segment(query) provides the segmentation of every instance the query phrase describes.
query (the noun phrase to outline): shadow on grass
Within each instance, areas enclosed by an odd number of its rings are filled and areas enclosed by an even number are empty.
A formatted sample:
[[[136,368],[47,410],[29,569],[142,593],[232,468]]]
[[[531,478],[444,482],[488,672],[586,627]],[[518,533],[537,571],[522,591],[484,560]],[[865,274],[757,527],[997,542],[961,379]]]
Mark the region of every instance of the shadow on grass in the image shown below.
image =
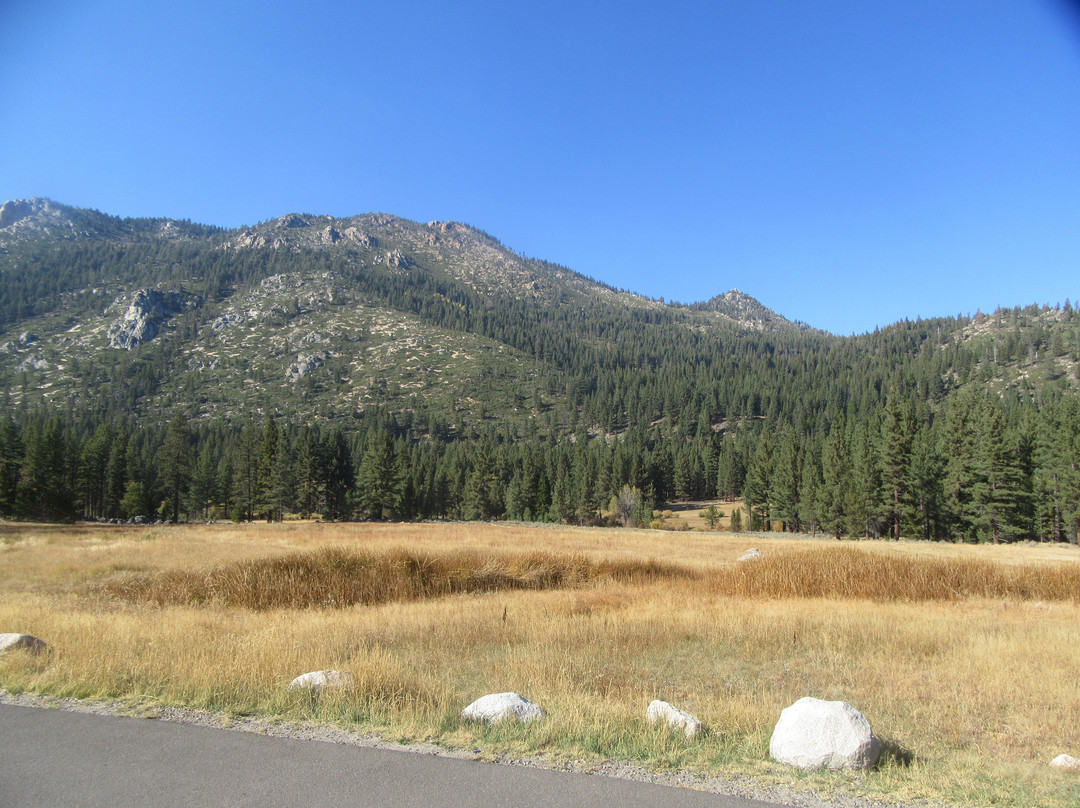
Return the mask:
[[[909,767],[915,762],[916,756],[914,752],[893,739],[880,738],[883,747],[878,763],[878,767],[890,766]]]

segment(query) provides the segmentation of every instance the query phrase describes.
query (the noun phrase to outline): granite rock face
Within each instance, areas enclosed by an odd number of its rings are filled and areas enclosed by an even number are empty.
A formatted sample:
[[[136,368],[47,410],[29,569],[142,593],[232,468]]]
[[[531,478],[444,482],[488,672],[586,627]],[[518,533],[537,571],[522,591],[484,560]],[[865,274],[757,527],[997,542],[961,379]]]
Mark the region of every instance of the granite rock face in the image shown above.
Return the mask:
[[[182,294],[175,292],[168,293],[149,289],[140,289],[133,294],[130,303],[121,317],[110,326],[108,332],[110,347],[129,350],[154,338],[159,332],[165,321],[182,311],[184,302]]]

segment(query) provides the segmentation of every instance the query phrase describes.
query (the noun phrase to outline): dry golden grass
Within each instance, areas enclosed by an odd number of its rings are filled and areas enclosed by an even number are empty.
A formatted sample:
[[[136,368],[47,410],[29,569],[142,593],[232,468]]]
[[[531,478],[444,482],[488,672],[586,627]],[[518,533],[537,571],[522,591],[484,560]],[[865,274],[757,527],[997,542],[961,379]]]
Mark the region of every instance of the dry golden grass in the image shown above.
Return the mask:
[[[9,525],[0,548],[0,631],[23,631],[46,639],[54,650],[48,655],[9,654],[0,658],[0,683],[9,689],[198,707],[336,722],[403,740],[429,739],[452,746],[590,760],[625,756],[661,768],[751,774],[763,782],[868,794],[893,800],[933,799],[954,804],[1070,807],[1080,804],[1080,778],[1045,766],[1059,752],[1080,752],[1080,609],[1075,594],[1044,583],[1079,569],[1077,548],[928,546],[902,543],[848,544],[783,537],[611,530],[530,529],[493,525],[288,525],[282,526],[195,526],[169,529],[44,531]],[[273,568],[262,559],[399,558],[411,554],[460,570],[490,567],[497,573],[472,593],[329,608],[304,600],[305,608],[245,608],[210,597],[200,604],[159,605],[122,588],[174,575],[180,592],[227,570]],[[803,695],[849,701],[865,713],[881,736],[916,756],[909,766],[895,753],[869,775],[801,774],[767,761],[768,740],[780,710]],[[513,689],[544,705],[549,717],[529,728],[464,726],[456,715],[473,697]],[[652,698],[664,698],[699,715],[716,733],[696,743],[646,727],[643,710]],[[315,702],[284,689],[299,672],[331,668],[351,671],[353,688]],[[952,582],[940,594],[905,594],[904,579],[939,580]],[[766,556],[747,565],[733,562],[751,544]],[[562,569],[561,588],[538,588],[553,569]],[[611,574],[622,563],[645,574]],[[506,583],[516,573],[529,584]],[[797,573],[810,583],[790,586]],[[894,594],[881,598],[882,580]],[[971,581],[997,582],[979,590]]]
[[[847,545],[816,548],[812,554],[787,550],[716,571],[708,577],[710,588],[727,595],[749,598],[839,598],[884,601],[945,601],[969,598],[1000,598],[1039,601],[1069,601],[1080,604],[1080,565],[999,565],[986,560],[967,558],[948,558],[928,559],[873,552]]]
[[[409,551],[357,552],[336,548],[324,549],[235,563],[205,571],[172,570],[160,573],[131,575],[109,581],[95,589],[103,594],[133,602],[160,605],[216,605],[262,610],[279,609],[341,608],[359,604],[372,605],[486,592],[577,587],[609,579],[630,582],[682,577],[690,573],[673,565],[650,561],[597,562],[583,556],[534,553],[513,555],[464,551],[434,556]]]

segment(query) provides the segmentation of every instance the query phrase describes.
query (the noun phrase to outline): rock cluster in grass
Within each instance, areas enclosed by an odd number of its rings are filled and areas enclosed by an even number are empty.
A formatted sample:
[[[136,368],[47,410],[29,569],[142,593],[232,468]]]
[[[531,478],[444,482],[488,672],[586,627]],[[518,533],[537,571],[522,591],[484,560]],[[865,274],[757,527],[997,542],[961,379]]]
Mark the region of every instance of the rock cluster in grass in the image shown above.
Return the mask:
[[[673,730],[680,731],[689,739],[697,737],[704,732],[704,727],[701,721],[692,714],[677,708],[667,702],[660,700],[654,700],[649,705],[646,712],[646,717],[651,725],[665,724]]]
[[[11,650],[26,650],[32,653],[40,653],[47,650],[47,644],[40,639],[31,635],[16,633],[2,633],[0,636],[0,655]]]
[[[353,679],[350,673],[333,670],[322,670],[303,674],[292,680],[288,687],[289,690],[308,690],[315,693],[319,693],[325,689],[332,689],[346,687],[352,685]]]
[[[487,694],[468,705],[461,713],[461,717],[466,720],[488,723],[497,723],[504,720],[514,720],[525,723],[542,717],[544,713],[540,706],[513,692]]]
[[[1062,754],[1050,761],[1050,766],[1062,769],[1076,771],[1080,771],[1080,760],[1068,754]]]
[[[869,721],[851,705],[841,701],[826,701],[806,696],[783,710],[770,741],[770,756],[779,762],[807,770],[818,769],[872,768],[878,762],[882,749],[881,741],[873,734]]]

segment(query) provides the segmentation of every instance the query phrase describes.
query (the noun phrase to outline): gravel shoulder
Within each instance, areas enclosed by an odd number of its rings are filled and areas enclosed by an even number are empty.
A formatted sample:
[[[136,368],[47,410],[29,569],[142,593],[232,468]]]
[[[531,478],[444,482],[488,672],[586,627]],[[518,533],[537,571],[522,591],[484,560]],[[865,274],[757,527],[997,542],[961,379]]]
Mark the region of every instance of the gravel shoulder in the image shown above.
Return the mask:
[[[446,758],[472,760],[485,759],[477,751],[455,750],[428,743],[404,745],[384,740],[377,736],[351,732],[335,727],[310,722],[300,723],[284,722],[259,716],[233,716],[221,713],[178,707],[134,706],[120,702],[103,702],[35,695],[28,693],[12,694],[0,687],[0,704],[63,710],[90,714],[141,718],[300,740],[401,751]],[[678,772],[655,772],[629,761],[554,761],[540,756],[519,758],[500,756],[490,761],[499,764],[588,774],[683,788],[800,808],[913,808],[899,803],[887,803],[852,797],[842,797],[825,800],[811,793],[797,792],[786,788],[761,786],[751,778],[722,778]],[[918,808],[947,808],[921,802]]]

